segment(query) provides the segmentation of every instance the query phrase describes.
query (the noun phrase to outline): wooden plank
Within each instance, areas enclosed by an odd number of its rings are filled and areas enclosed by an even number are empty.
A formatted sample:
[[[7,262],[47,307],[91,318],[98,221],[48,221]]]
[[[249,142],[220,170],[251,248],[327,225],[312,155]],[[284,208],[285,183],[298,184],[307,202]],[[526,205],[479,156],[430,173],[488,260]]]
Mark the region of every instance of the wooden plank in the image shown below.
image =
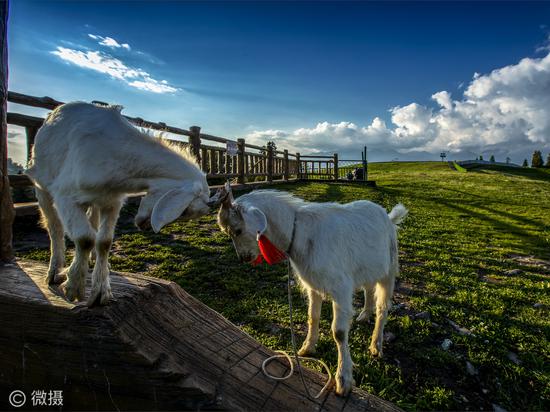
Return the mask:
[[[0,363],[0,390],[10,391],[16,388],[30,395],[34,389],[45,387],[63,391],[63,407],[67,410],[80,410],[90,408],[98,410],[289,410],[312,411],[400,411],[394,405],[356,388],[347,399],[329,393],[320,399],[311,400],[306,397],[298,372],[283,382],[276,382],[263,375],[260,368],[263,360],[274,354],[219,314],[189,295],[175,283],[139,275],[112,272],[110,278],[115,301],[104,307],[91,308],[67,302],[58,288],[49,286],[44,282],[47,266],[41,263],[21,260],[13,264],[0,266],[2,277],[0,284]],[[305,383],[314,391],[318,391],[325,379],[323,374],[304,368]],[[283,375],[288,366],[277,360],[269,369]],[[7,409],[7,397],[0,400],[0,409]],[[91,291],[89,277],[85,291]]]
[[[8,53],[7,36],[8,14],[9,5],[7,0],[0,2],[0,261],[10,261],[13,257],[12,237],[13,238],[12,226],[15,215],[8,176],[7,159],[8,155],[7,142],[8,125],[7,120],[8,71]]]

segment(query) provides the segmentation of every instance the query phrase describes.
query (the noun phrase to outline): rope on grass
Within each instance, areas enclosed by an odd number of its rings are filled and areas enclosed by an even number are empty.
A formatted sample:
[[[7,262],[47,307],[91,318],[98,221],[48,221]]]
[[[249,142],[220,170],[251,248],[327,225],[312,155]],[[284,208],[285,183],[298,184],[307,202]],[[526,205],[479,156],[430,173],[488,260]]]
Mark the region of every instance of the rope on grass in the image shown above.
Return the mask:
[[[292,292],[292,273],[290,265],[290,261],[287,261],[288,280],[287,284],[289,307],[289,314],[291,338],[294,356],[296,363],[304,389],[309,399],[319,399],[333,384],[332,374],[329,368],[324,361],[315,358],[299,356],[297,353],[297,349],[293,319]],[[283,381],[288,379],[294,374],[294,364],[290,355],[284,351],[275,351],[279,355],[274,355],[264,360],[262,364],[262,372],[269,378],[278,381]],[[328,380],[318,394],[313,397],[306,385],[300,360],[314,361],[319,363],[325,370],[328,376]],[[268,373],[266,368],[273,360],[283,358],[287,359],[290,367],[290,372],[286,375],[281,377],[277,377]]]

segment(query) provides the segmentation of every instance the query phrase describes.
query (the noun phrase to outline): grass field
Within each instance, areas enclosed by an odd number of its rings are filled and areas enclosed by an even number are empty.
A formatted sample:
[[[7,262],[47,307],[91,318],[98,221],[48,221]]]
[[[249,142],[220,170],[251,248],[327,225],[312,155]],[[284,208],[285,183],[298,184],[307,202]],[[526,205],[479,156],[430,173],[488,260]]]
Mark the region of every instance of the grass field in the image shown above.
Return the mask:
[[[411,211],[400,232],[401,272],[389,321],[383,359],[372,359],[367,352],[372,325],[354,323],[350,335],[356,385],[393,402],[407,410],[488,410],[497,405],[508,410],[550,410],[550,216],[548,209],[550,198],[550,174],[548,170],[514,169],[479,170],[459,173],[450,169],[447,163],[370,163],[369,178],[377,181],[377,189],[353,185],[318,183],[278,186],[308,200],[347,202],[359,199],[369,199],[388,208],[402,201]],[[111,261],[113,270],[138,272],[173,280],[270,348],[290,350],[285,265],[253,267],[239,263],[229,238],[217,229],[214,214],[194,222],[169,224],[160,234],[137,232],[131,223],[132,210],[125,209],[118,228]],[[336,366],[336,349],[330,333],[330,305],[324,304],[318,353],[334,370]],[[300,340],[306,335],[306,302],[296,290],[294,301]],[[48,255],[46,248],[19,253],[26,257],[47,261]],[[447,338],[453,342],[445,351],[440,344]],[[358,309],[363,301],[358,293],[356,304]]]

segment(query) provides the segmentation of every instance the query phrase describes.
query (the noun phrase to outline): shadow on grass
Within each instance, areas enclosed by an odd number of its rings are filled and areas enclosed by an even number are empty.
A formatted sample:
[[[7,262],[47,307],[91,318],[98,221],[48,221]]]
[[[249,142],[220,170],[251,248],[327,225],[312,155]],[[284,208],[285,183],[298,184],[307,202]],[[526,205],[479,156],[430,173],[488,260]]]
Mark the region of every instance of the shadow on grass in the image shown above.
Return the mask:
[[[483,166],[475,167],[471,169],[468,169],[469,172],[486,173],[489,171],[499,172],[503,174],[527,178],[532,180],[545,181],[550,182],[550,169],[532,168],[518,168],[514,167],[498,166],[485,165]]]
[[[389,188],[379,188],[377,189],[396,198],[402,195],[407,197],[412,200],[417,199],[433,204],[434,209],[444,206],[455,211],[475,218],[481,221],[486,221],[491,223],[492,227],[496,230],[512,233],[522,237],[521,243],[517,242],[513,245],[526,254],[532,254],[535,249],[542,257],[548,256],[548,239],[543,235],[536,235],[527,231],[525,226],[529,226],[533,231],[542,232],[547,229],[541,226],[540,222],[510,213],[486,206],[482,206],[477,203],[465,203],[461,205],[454,201],[450,201],[442,197],[435,198],[425,195],[412,194],[401,189]],[[509,220],[517,222],[517,224],[510,223],[490,215],[499,215]],[[473,208],[480,209],[486,213],[472,210]]]

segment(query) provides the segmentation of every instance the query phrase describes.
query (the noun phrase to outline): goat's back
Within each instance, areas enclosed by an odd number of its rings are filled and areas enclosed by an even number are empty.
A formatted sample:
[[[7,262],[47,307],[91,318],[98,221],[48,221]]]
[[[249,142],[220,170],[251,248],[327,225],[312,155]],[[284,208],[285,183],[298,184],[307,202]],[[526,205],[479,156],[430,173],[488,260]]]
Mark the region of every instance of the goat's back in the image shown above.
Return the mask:
[[[137,131],[120,113],[120,106],[114,106],[104,107],[82,102],[72,102],[60,106],[50,113],[37,133],[32,158],[32,166],[27,172],[34,180],[46,186],[61,173],[73,173],[72,166],[85,167],[89,159],[96,159],[112,157],[112,152],[119,145],[116,141]]]
[[[295,241],[302,250],[302,255],[307,257],[309,261],[306,266],[313,273],[331,273],[330,278],[334,278],[337,273],[352,280],[356,287],[366,283],[371,283],[389,274],[390,270],[396,259],[397,241],[396,227],[391,221],[385,209],[370,201],[362,200],[346,204],[328,203],[312,203],[299,209],[301,233],[297,232]]]

